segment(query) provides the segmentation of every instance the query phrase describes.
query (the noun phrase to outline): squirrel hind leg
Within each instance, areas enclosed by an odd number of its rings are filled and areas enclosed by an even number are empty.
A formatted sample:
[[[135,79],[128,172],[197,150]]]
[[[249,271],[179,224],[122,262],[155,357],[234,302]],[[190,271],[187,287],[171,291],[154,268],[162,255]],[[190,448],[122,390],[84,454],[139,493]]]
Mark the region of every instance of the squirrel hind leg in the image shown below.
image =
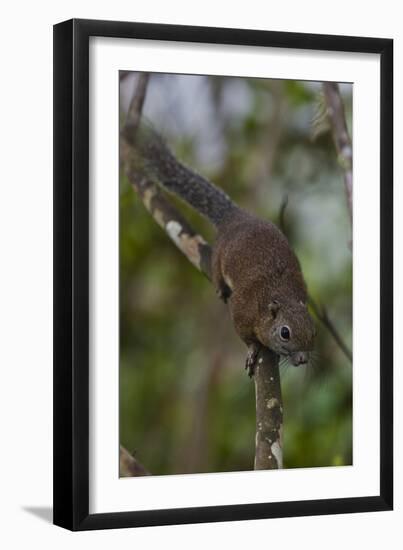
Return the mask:
[[[257,343],[253,343],[248,346],[248,350],[245,365],[245,370],[247,370],[248,375],[251,379],[254,375],[258,356],[261,346]]]

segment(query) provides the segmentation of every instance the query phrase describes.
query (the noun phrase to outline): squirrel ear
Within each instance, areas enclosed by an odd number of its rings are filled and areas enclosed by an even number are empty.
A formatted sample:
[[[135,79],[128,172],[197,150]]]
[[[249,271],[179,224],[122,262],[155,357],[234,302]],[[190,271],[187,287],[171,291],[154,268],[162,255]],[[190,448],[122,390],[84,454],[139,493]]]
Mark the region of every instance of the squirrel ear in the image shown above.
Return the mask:
[[[274,300],[269,305],[269,310],[273,318],[275,318],[279,309],[280,309],[280,303]]]

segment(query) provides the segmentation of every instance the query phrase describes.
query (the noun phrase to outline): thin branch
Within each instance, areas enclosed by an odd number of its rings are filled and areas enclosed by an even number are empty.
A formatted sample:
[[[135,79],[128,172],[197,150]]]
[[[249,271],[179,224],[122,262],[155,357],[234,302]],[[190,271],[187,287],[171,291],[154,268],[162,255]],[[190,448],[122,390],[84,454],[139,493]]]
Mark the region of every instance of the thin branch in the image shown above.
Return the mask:
[[[254,377],[255,381],[256,401],[256,426],[255,457],[254,470],[279,469],[283,468],[283,445],[282,441],[283,425],[283,410],[279,366],[279,356],[266,348],[262,348],[258,359]]]
[[[352,151],[352,143],[348,132],[345,115],[344,105],[340,93],[338,84],[333,82],[323,82],[323,88],[327,109],[327,114],[331,125],[332,133],[341,166],[343,167],[345,188],[350,220],[352,223],[353,209],[352,201],[353,187],[353,179],[352,168],[353,164]]]
[[[308,292],[308,300],[317,319],[326,327],[336,343],[351,362],[352,362],[352,354],[348,347],[343,340],[336,328],[333,322],[328,315],[327,309],[324,305],[318,306]],[[286,228],[285,216],[288,203],[288,197],[286,195],[282,202],[280,209],[279,220],[280,229],[287,237]]]
[[[127,177],[133,187],[154,219],[166,232],[170,238],[192,264],[206,275],[210,280],[211,249],[204,239],[192,229],[181,214],[168,200],[162,190],[149,179],[140,169],[133,150],[134,137],[140,120],[149,81],[149,73],[140,73],[138,79],[137,86],[134,91],[125,123],[121,133],[120,152],[120,159]]]
[[[119,473],[120,477],[132,477],[147,476],[151,475],[137,459],[131,454],[122,446],[120,446],[120,458]]]
[[[181,214],[170,202],[160,188],[143,173],[139,167],[133,151],[134,135],[139,123],[148,83],[148,75],[140,75],[137,87],[134,92],[126,122],[121,132],[120,149],[120,160],[129,181],[156,222],[165,230],[169,237],[194,266],[211,279],[211,247],[205,240],[192,229]],[[261,350],[255,376],[256,396],[256,424],[257,428],[256,441],[255,469],[273,469],[282,468],[282,444],[281,440],[282,424],[282,404],[278,356],[268,350]]]
[[[119,72],[119,81],[121,82],[127,78],[130,74],[133,74],[132,71],[122,70],[120,71]]]
[[[325,306],[318,306],[311,296],[309,296],[309,302],[313,311],[315,315],[322,323],[328,330],[333,337],[338,346],[349,360],[352,363],[352,353],[348,347],[343,340],[332,321],[329,317],[327,310]]]
[[[288,204],[289,199],[287,194],[286,193],[283,197],[279,213],[279,227],[285,236],[287,236],[286,222],[285,217],[286,211]]]
[[[146,95],[149,79],[149,73],[139,73],[138,77],[138,81],[130,103],[129,108],[127,114],[125,126],[128,128],[130,127],[136,129],[140,121],[142,110]]]

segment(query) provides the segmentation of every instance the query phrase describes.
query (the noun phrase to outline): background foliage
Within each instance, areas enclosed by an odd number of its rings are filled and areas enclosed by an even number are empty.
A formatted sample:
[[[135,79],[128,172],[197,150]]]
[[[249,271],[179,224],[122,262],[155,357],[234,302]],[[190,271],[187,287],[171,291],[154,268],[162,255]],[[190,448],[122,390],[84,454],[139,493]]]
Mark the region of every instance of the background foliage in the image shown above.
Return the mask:
[[[225,305],[218,300],[211,285],[174,246],[151,218],[122,174],[120,189],[120,440],[154,474],[247,470],[253,468],[255,425],[255,405],[254,386],[243,370],[246,349],[234,332]],[[351,349],[352,334],[352,267],[350,246],[351,234],[341,172],[321,105],[320,83],[219,77],[154,74],[150,81],[144,114],[164,136],[181,159],[220,186],[241,205],[262,217],[280,223],[281,206],[287,196],[288,203],[282,225],[300,260],[309,291],[316,301],[325,304],[334,323]],[[317,322],[318,336],[313,364],[300,368],[284,365],[281,370],[284,404],[284,466],[289,468],[352,464],[352,367],[327,331]],[[176,201],[197,228],[211,240],[214,234],[208,224],[180,202]],[[134,74],[124,79],[121,90],[122,117],[136,79]],[[348,122],[351,130],[351,85],[341,85]]]

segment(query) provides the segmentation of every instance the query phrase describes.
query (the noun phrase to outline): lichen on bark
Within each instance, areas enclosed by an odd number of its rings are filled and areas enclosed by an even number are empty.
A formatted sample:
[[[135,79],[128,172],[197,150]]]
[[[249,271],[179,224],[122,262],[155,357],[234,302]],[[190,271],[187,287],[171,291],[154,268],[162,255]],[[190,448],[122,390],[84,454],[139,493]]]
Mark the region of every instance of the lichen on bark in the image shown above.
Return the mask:
[[[256,407],[256,423],[255,470],[270,469],[279,469],[283,467],[283,444],[282,440],[283,418],[283,409],[280,380],[279,363],[279,357],[270,350],[266,348],[262,348],[259,355],[255,371]]]

